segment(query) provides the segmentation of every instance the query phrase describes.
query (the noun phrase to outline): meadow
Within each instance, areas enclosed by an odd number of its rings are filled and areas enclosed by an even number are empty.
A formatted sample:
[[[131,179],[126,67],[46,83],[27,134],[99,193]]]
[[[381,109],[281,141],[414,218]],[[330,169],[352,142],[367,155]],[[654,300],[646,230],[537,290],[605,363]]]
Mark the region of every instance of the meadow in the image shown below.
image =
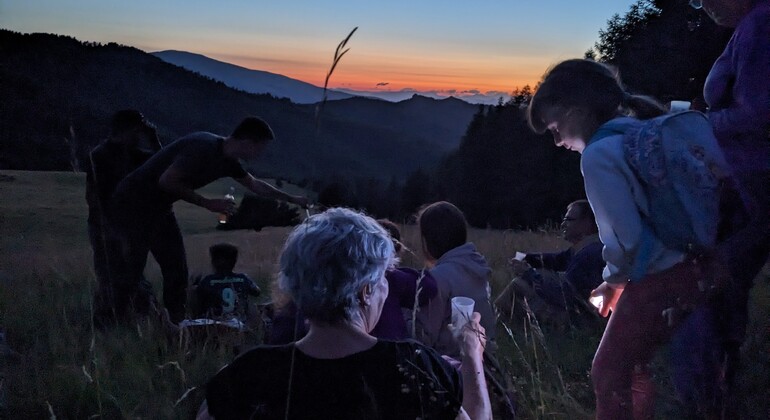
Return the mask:
[[[95,283],[86,225],[83,173],[1,171],[0,176],[0,302],[0,327],[4,332],[7,345],[0,349],[0,418],[47,418],[70,419],[103,418],[191,419],[202,400],[202,384],[243,347],[259,343],[263,333],[259,325],[236,341],[216,345],[211,340],[191,345],[168,337],[155,319],[104,332],[93,329],[90,299]],[[541,325],[536,319],[525,316],[500,320],[498,327],[499,347],[498,356],[515,391],[519,418],[548,418],[571,419],[592,418],[593,398],[589,376],[590,364],[604,324],[603,319],[588,325]],[[290,228],[266,228],[260,231],[218,231],[216,215],[182,202],[174,207],[184,234],[191,274],[209,272],[208,246],[225,241],[237,245],[242,250],[236,270],[250,274],[264,291],[269,291],[280,249]],[[770,274],[765,269],[753,290],[749,336],[743,350],[746,360],[740,372],[743,418],[770,418]],[[510,278],[506,260],[516,251],[553,251],[567,246],[553,230],[529,231],[472,230],[470,238],[487,258],[493,270],[493,294],[500,291]],[[659,389],[659,418],[678,418],[678,408],[666,376],[665,349],[654,362]],[[403,254],[403,265],[422,267],[416,227],[402,224],[405,244],[416,252]],[[205,187],[203,195],[220,196],[231,186],[227,180]],[[146,273],[160,294],[160,272],[151,258]],[[258,302],[269,301],[269,293],[263,293]]]

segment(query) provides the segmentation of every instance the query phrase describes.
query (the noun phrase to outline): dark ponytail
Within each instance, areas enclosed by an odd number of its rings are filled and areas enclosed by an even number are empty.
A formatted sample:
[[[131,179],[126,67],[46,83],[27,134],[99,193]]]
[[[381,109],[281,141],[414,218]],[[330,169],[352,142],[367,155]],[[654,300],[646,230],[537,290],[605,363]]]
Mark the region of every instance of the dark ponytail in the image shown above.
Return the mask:
[[[649,119],[666,113],[665,108],[652,98],[626,93],[615,67],[607,64],[585,59],[574,59],[561,62],[546,72],[542,82],[530,101],[527,114],[530,127],[537,133],[544,133],[551,122],[559,122],[562,133],[568,131],[568,135],[578,135],[585,139],[590,138],[599,126],[616,117],[625,114],[640,119]]]
[[[632,95],[626,93],[623,97],[622,107],[628,111],[630,116],[642,120],[650,119],[662,115],[666,113],[667,111],[659,102],[649,96],[641,95]]]

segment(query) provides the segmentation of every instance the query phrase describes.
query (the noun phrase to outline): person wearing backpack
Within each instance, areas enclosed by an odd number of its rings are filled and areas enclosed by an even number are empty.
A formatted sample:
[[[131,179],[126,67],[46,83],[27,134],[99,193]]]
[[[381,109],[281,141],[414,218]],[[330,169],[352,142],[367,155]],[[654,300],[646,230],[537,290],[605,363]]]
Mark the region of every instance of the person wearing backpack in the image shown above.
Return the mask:
[[[714,152],[708,138],[701,144],[694,140],[692,145],[698,152],[675,156],[668,151],[662,152],[669,144],[662,140],[678,130],[685,132],[693,125],[699,134],[711,132],[702,128],[703,117],[696,113],[688,113],[676,119],[655,118],[664,114],[665,110],[651,99],[626,93],[615,71],[608,66],[591,60],[575,59],[562,62],[548,71],[528,107],[528,118],[531,128],[538,133],[551,132],[556,145],[581,153],[581,165],[587,197],[595,214],[606,264],[603,273],[604,282],[592,292],[592,297],[604,299],[599,308],[602,316],[612,314],[595,355],[591,372],[596,399],[596,418],[601,419],[653,418],[654,414],[654,386],[646,368],[657,349],[668,341],[688,312],[673,309],[700,307],[706,299],[704,286],[710,283],[708,258],[699,253],[715,245],[720,170],[728,173],[718,148]],[[689,215],[680,193],[696,200],[710,199],[716,206]],[[710,174],[701,198],[689,183],[698,178],[684,178],[689,173],[703,177],[703,168],[717,168],[716,174]],[[677,168],[665,167],[666,162],[680,158],[686,163]],[[682,237],[664,233],[666,228],[676,228]],[[707,166],[699,158],[711,159],[711,151],[716,154]],[[680,226],[669,224],[672,217]]]

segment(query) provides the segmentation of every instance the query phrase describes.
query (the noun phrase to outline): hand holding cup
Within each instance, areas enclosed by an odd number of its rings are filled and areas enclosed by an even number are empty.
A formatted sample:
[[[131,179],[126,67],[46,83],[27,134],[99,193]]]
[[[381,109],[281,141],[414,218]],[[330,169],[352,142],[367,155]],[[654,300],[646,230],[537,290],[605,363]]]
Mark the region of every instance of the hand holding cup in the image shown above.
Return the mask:
[[[472,358],[481,357],[486,346],[486,336],[484,327],[480,325],[480,321],[481,315],[477,312],[473,312],[468,320],[459,332],[459,336],[458,337],[460,348],[463,354]]]

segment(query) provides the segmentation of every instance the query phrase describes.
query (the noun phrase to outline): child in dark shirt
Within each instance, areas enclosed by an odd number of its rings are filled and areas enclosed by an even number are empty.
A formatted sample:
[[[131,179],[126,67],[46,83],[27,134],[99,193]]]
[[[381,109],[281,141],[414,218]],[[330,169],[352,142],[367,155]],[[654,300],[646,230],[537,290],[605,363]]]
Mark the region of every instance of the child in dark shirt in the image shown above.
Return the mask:
[[[209,252],[214,273],[203,278],[195,284],[195,293],[199,303],[199,309],[195,316],[211,318],[236,318],[242,321],[246,321],[249,315],[248,302],[248,295],[258,296],[261,292],[258,286],[245,274],[232,272],[238,258],[238,248],[230,244],[223,243],[211,246]]]

